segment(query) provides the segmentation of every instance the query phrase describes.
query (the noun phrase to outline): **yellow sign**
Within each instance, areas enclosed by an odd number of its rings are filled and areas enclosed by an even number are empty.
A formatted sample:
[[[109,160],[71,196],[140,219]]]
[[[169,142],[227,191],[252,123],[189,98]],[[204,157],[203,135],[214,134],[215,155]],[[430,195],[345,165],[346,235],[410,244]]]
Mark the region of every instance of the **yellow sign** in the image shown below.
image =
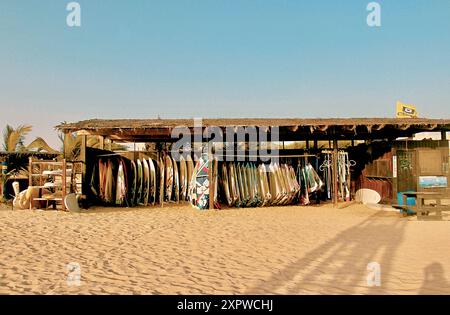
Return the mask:
[[[418,116],[417,111],[415,106],[413,105],[404,104],[400,102],[397,102],[397,118],[417,118]]]

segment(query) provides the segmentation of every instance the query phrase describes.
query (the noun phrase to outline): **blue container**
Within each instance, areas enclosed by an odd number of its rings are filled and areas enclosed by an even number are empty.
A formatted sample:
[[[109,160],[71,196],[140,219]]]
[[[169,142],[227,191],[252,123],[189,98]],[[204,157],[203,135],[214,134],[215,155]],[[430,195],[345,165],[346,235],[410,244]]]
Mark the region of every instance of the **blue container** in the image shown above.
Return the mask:
[[[416,198],[414,197],[406,197],[406,205],[416,206]],[[402,192],[398,192],[397,195],[397,203],[400,205],[404,205],[403,194]],[[401,210],[401,212],[407,212],[407,214],[413,214],[417,213],[413,210],[409,209],[405,210]],[[404,191],[407,192],[412,192],[410,191]]]

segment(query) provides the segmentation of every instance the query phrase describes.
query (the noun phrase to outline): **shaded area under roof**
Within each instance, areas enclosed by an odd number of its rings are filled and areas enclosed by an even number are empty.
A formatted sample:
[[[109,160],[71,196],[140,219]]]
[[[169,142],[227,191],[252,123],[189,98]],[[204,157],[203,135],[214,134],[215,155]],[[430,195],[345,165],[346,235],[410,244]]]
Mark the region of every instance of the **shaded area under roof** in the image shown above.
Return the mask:
[[[215,119],[201,119],[202,127],[219,127],[225,134],[227,127],[251,126],[260,127],[279,127],[279,139],[284,141],[303,140],[307,139],[311,140],[346,139],[394,139],[398,137],[409,137],[418,132],[433,131],[450,131],[450,119],[406,118],[402,119],[394,118],[215,118]],[[66,133],[71,132],[77,132],[84,135],[97,135],[106,137],[118,142],[141,142],[164,141],[174,141],[178,138],[171,137],[172,131],[177,127],[186,127],[192,129],[195,125],[194,119],[93,119],[72,123],[64,123],[56,126],[57,129]]]

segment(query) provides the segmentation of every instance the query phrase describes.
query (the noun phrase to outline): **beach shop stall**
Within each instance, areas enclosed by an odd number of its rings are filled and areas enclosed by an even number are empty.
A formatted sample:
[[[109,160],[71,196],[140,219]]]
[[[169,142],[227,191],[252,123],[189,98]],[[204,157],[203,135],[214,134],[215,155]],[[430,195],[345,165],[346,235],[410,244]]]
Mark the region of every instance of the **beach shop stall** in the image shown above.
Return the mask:
[[[446,132],[450,130],[450,120],[413,118],[284,119],[261,119],[204,119],[200,121],[192,119],[144,119],[88,120],[75,123],[65,123],[56,127],[69,139],[75,137],[80,140],[81,145],[77,159],[82,165],[82,195],[87,204],[92,203],[121,206],[160,205],[169,202],[189,201],[199,208],[244,207],[296,204],[303,205],[322,202],[331,202],[335,204],[351,201],[360,188],[370,188],[378,190],[384,202],[394,202],[397,193],[405,190],[436,189],[424,187],[438,184],[446,192],[444,176],[448,178],[448,170],[445,166],[445,159],[430,158],[430,153],[418,153],[414,160],[415,170],[420,170],[427,165],[436,165],[434,170],[414,174],[415,186],[403,187],[405,175],[403,169],[405,145],[408,153],[416,145],[415,151],[448,152],[448,142],[445,138]],[[408,139],[419,132],[440,132],[444,140],[427,145],[422,141],[423,151],[415,141],[398,141],[399,138]],[[189,145],[178,146],[179,142],[187,137]]]
[[[0,152],[1,175],[0,188],[0,197],[6,200],[13,199],[17,191],[21,191],[27,188],[29,183],[29,177],[28,166],[29,158],[44,160],[57,158],[58,154],[42,152],[22,151],[24,152]],[[13,183],[16,182],[17,187],[14,190]]]
[[[440,192],[445,193],[448,187],[449,140],[433,140],[429,139],[421,140],[403,139],[390,142],[384,141],[378,141],[351,148],[351,156],[357,155],[362,161],[354,171],[355,180],[355,189],[368,188],[376,191],[380,194],[382,203],[402,203],[403,192]]]

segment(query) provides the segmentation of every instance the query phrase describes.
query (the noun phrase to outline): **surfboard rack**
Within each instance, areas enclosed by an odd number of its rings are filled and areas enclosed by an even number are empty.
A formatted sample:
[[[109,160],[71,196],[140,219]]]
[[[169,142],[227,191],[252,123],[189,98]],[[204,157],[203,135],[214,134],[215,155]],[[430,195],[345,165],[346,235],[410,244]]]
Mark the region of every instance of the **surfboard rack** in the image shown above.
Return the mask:
[[[66,210],[66,206],[63,202],[68,192],[74,187],[73,178],[73,174],[74,164],[69,162],[64,159],[60,161],[52,160],[34,160],[31,156],[29,159],[29,188],[34,189],[38,189],[39,193],[37,197],[32,197],[30,201],[30,211],[33,206],[33,201],[46,201],[46,208],[48,208],[49,203],[53,203],[55,208],[57,203],[60,203],[62,210]],[[52,192],[50,196],[43,197],[43,189],[49,190]],[[49,181],[54,184],[48,185],[47,185]],[[56,184],[54,183],[60,182],[60,184]]]

